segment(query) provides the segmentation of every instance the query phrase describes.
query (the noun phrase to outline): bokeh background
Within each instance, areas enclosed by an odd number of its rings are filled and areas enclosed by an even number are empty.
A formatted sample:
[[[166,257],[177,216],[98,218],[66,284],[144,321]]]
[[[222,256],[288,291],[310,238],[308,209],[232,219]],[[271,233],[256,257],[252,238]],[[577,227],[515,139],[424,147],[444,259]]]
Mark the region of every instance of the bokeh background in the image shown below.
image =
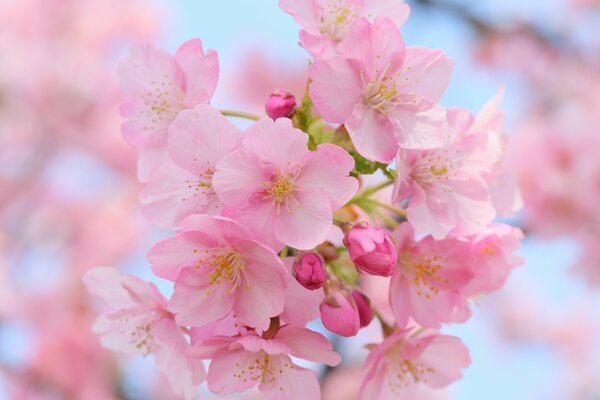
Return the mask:
[[[135,178],[135,154],[120,137],[118,108],[120,99],[115,70],[118,61],[133,43],[146,42],[174,51],[187,38],[201,37],[205,47],[219,51],[222,72],[213,105],[259,113],[269,92],[282,86],[301,97],[306,81],[307,54],[297,44],[298,28],[291,17],[280,11],[275,0],[163,0],[1,0],[0,5],[0,399],[168,399],[170,395],[150,360],[118,357],[102,350],[89,328],[94,318],[94,309],[80,283],[80,275],[91,266],[110,265],[154,281],[168,295],[170,287],[152,277],[144,257],[151,244],[168,233],[156,230],[141,218],[138,203],[140,187]],[[519,178],[527,207],[512,221],[528,234],[520,252],[527,262],[512,275],[503,291],[475,301],[474,317],[465,324],[444,329],[460,336],[470,349],[473,361],[463,380],[432,396],[437,399],[600,400],[600,0],[571,0],[408,0],[413,12],[402,30],[406,43],[444,49],[457,62],[453,80],[442,104],[476,111],[503,86],[505,91],[506,130],[511,139],[509,166]],[[371,333],[368,328],[354,339],[335,342],[347,361],[338,372],[324,374],[324,400],[352,400]]]

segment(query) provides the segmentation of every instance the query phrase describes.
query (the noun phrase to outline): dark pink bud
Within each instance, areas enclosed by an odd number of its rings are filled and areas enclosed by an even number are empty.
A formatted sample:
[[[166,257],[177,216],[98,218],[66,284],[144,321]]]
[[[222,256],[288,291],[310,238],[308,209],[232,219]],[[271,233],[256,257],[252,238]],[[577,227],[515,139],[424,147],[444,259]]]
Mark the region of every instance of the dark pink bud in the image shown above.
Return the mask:
[[[270,95],[266,103],[265,107],[267,115],[274,120],[285,117],[290,117],[296,105],[296,100],[293,94],[282,89],[279,90]]]
[[[397,261],[397,250],[389,234],[383,230],[378,228],[365,225],[355,225],[346,235],[343,241],[348,250],[350,257],[358,269],[363,272],[368,274],[382,276],[388,276],[392,275],[396,267]]]
[[[360,327],[360,317],[353,298],[349,293],[343,294],[337,291],[333,296],[329,296],[321,303],[320,307],[321,319],[324,326],[330,331],[339,335],[347,337],[353,336],[357,334]]]
[[[359,316],[360,322],[360,327],[365,327],[370,324],[373,318],[373,312],[370,303],[370,299],[363,293],[357,290],[352,290],[352,296],[356,304]]]
[[[306,252],[306,253],[299,255],[293,263],[293,273],[299,283],[304,287],[310,290],[315,290],[322,287],[326,280],[326,273],[323,259],[318,255],[312,252]]]

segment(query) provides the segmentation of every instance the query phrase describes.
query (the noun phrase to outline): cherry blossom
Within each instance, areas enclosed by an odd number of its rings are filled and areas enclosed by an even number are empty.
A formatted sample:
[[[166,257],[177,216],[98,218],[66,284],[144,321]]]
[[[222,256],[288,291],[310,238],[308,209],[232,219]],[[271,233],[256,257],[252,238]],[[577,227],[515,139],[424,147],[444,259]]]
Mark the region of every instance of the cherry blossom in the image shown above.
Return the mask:
[[[462,376],[461,369],[468,367],[471,361],[467,348],[458,338],[427,331],[421,333],[408,330],[396,332],[388,337],[380,344],[372,347],[366,362],[367,374],[362,384],[358,398],[362,400],[384,400],[396,398],[412,398],[421,385],[437,388],[443,387],[458,379]]]
[[[467,110],[450,110],[448,114],[449,131],[446,145],[438,149],[428,150],[400,150],[396,159],[396,167],[399,175],[394,187],[393,202],[409,199],[406,209],[408,221],[420,233],[433,235],[437,239],[442,239],[448,235],[467,235],[479,232],[489,224],[497,214],[493,204],[489,183],[486,179],[490,161],[495,162],[497,158],[488,158],[488,139],[486,131],[473,133],[466,131],[472,117]]]
[[[101,336],[103,347],[126,354],[148,355],[154,354],[157,366],[167,377],[174,392],[188,399],[193,399],[198,385],[205,380],[205,373],[203,364],[188,358],[184,353],[189,344],[182,332],[176,324],[172,314],[166,309],[167,301],[153,284],[145,282],[134,276],[120,274],[117,270],[109,268],[95,268],[85,273],[83,280],[89,291],[103,300],[111,310],[99,317],[92,328],[95,333]]]
[[[398,267],[392,278],[389,294],[389,300],[398,325],[404,327],[411,318],[423,327],[438,328],[440,323],[455,322],[464,322],[471,314],[467,302],[473,296],[491,292],[502,287],[513,268],[521,263],[521,259],[513,254],[517,249],[522,236],[520,230],[504,225],[492,225],[484,233],[470,237],[458,238],[450,237],[444,240],[435,240],[431,235],[415,242],[413,230],[408,223],[403,223],[395,230],[393,235],[399,248]]]
[[[441,322],[462,322],[470,316],[467,301],[467,295],[461,291],[475,276],[470,264],[465,263],[465,256],[470,250],[469,242],[450,238],[443,241],[438,241],[429,236],[415,243],[412,230],[408,223],[400,224],[394,234],[399,247],[398,268],[392,278],[389,293],[389,300],[398,325],[404,328],[411,317],[420,325],[433,328],[439,327]]]
[[[142,211],[145,217],[163,227],[177,227],[187,216],[198,213],[219,215],[222,205],[213,188],[212,181],[218,161],[225,155],[241,146],[242,132],[238,129],[217,110],[207,105],[198,105],[194,109],[182,111],[169,127],[168,148],[170,158],[157,166],[153,171],[141,195]]]
[[[358,152],[367,159],[384,163],[392,161],[399,148],[439,148],[443,143],[442,135],[445,130],[445,112],[437,103],[448,85],[454,64],[444,56],[443,52],[417,47],[406,48],[402,36],[390,19],[381,17],[370,23],[364,18],[354,22],[344,40],[338,47],[340,56],[318,59],[310,66],[310,95],[319,113],[329,122],[344,124]]]
[[[333,350],[329,341],[320,334],[301,327],[285,326],[276,331],[273,337],[267,338],[258,336],[254,333],[249,333],[240,337],[215,337],[194,344],[188,351],[189,356],[204,359],[212,359],[207,376],[209,389],[215,393],[224,394],[244,391],[257,385],[266,399],[320,399],[320,388],[315,372],[297,366],[292,361],[290,356],[334,366],[340,362],[340,357]]]
[[[233,310],[239,322],[264,330],[269,326],[270,318],[279,315],[283,310],[286,271],[282,262],[272,250],[256,240],[255,236],[240,224],[228,218],[200,215],[192,215],[184,220],[181,225],[181,230],[177,235],[159,242],[151,249],[148,258],[156,275],[175,281],[174,292],[168,307],[175,315],[175,320],[182,325],[201,326],[222,318]]]
[[[280,0],[279,5],[285,12],[293,16],[302,29],[300,33],[300,44],[314,57],[332,56],[337,54],[337,46],[345,37],[352,23],[360,17],[366,17],[371,23],[376,17],[383,16],[389,17],[397,27],[404,24],[410,13],[410,7],[402,1],[376,0],[357,1],[353,0]]]
[[[218,54],[210,49],[205,55],[201,39],[192,39],[183,44],[173,56],[163,50],[150,47],[133,48],[129,57],[121,62],[119,69],[121,86],[127,97],[121,108],[121,114],[129,120],[123,124],[122,130],[124,138],[135,148],[140,149],[139,168],[138,174],[141,180],[146,180],[156,164],[163,159],[166,147],[168,127],[182,110],[190,109],[199,104],[209,103],[216,88],[219,72]]]
[[[242,148],[225,156],[217,164],[213,180],[213,186],[220,200],[229,207],[223,210],[223,215],[230,216],[255,232],[259,239],[276,250],[288,245],[300,249],[308,250],[324,241],[332,225],[332,213],[346,203],[358,189],[356,179],[348,176],[354,165],[352,158],[340,147],[330,144],[319,145],[314,152],[307,149],[308,136],[293,127],[289,119],[281,118],[276,121],[263,119],[252,126],[245,132]]]

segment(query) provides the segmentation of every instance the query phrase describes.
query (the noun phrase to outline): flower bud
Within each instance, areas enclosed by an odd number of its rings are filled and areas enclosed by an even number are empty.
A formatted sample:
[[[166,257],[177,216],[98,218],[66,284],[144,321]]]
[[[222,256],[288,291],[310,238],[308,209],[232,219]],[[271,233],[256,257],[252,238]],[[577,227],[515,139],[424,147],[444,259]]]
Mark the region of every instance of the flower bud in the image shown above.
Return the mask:
[[[372,275],[385,276],[389,276],[393,274],[397,263],[397,250],[388,233],[381,229],[365,225],[355,225],[346,235],[343,241],[345,245],[348,249],[349,255],[357,268],[361,271]]]
[[[352,296],[356,304],[359,316],[360,322],[360,327],[365,327],[369,325],[373,318],[373,312],[370,303],[370,299],[363,293],[357,290],[352,290]]]
[[[337,292],[332,296],[328,296],[320,305],[321,320],[326,329],[341,336],[349,337],[357,334],[360,327],[360,317],[356,305],[352,296],[348,294],[344,294]]]
[[[298,282],[307,289],[314,290],[321,288],[326,280],[326,273],[323,259],[318,255],[312,252],[306,252],[306,253],[299,255],[294,262],[292,267],[293,269],[293,274]]]
[[[285,117],[289,117],[292,113],[296,105],[296,100],[293,94],[282,89],[279,90],[270,95],[266,103],[265,107],[267,115],[274,120]]]

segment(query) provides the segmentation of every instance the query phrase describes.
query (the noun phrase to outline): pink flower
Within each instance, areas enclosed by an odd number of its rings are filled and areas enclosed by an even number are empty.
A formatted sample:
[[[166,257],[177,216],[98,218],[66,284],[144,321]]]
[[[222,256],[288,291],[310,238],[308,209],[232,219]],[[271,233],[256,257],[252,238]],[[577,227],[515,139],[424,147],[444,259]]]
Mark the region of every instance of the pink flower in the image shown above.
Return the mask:
[[[344,244],[348,249],[350,257],[357,268],[361,271],[371,275],[388,276],[392,275],[395,270],[397,262],[397,250],[389,235],[383,230],[379,228],[365,225],[355,225],[346,235],[344,239]]]
[[[348,176],[354,165],[352,157],[340,147],[330,144],[320,144],[314,152],[307,149],[308,135],[292,127],[290,119],[279,119],[275,121],[265,118],[249,128],[244,134],[243,147],[225,156],[217,164],[213,180],[213,186],[220,200],[228,206],[222,213],[239,221],[256,233],[259,239],[277,251],[285,244],[298,249],[309,250],[324,241],[332,225],[332,212],[345,204],[357,190],[358,185],[356,179]]]
[[[321,256],[312,252],[308,252],[298,256],[293,264],[293,274],[300,285],[309,290],[315,290],[322,287],[326,280],[326,272],[324,266],[324,261]]]
[[[280,118],[289,117],[292,113],[296,105],[296,100],[293,94],[282,89],[279,90],[270,95],[266,103],[265,108],[268,116],[274,120]]]
[[[515,267],[520,265],[524,262],[523,258],[514,254],[518,249],[524,237],[523,233],[520,229],[504,224],[492,224],[483,232],[468,238],[471,248],[471,252],[464,256],[469,258],[469,263],[473,265],[473,270],[475,274],[474,279],[466,286],[465,291],[475,295],[492,292],[501,289],[504,285],[510,274]]]
[[[277,330],[273,338],[262,338],[252,332],[240,337],[216,337],[195,344],[188,352],[190,356],[202,359],[212,359],[208,373],[208,386],[211,391],[222,395],[237,392],[242,392],[258,385],[265,399],[276,399],[299,400],[320,398],[320,389],[317,377],[313,371],[296,366],[291,360],[290,356],[334,366],[340,362],[340,356],[333,351],[331,343],[322,335],[304,328],[291,326],[285,326]]]
[[[433,388],[441,388],[462,377],[461,369],[468,367],[471,361],[468,351],[459,338],[435,333],[416,334],[407,329],[395,333],[388,337],[380,344],[372,347],[365,365],[368,371],[359,393],[359,400],[385,400],[397,398],[411,399],[420,384]]]
[[[125,138],[131,145],[140,150],[139,173],[140,179],[145,181],[158,160],[163,158],[167,140],[167,130],[180,111],[210,102],[218,80],[219,70],[218,57],[216,51],[210,50],[205,54],[200,39],[192,39],[183,44],[172,56],[163,50],[150,47],[141,47],[133,49],[131,55],[119,64],[119,74],[122,88],[127,97],[121,108],[122,115],[129,120],[123,124],[122,131]]]
[[[222,205],[213,189],[212,180],[216,167],[216,163],[225,155],[241,146],[242,132],[217,110],[208,105],[198,105],[193,110],[183,110],[169,127],[168,148],[170,158],[155,168],[141,195],[142,211],[146,218],[164,228],[176,228],[186,216],[199,213],[212,215],[219,214]]]
[[[434,148],[443,145],[442,136],[446,127],[445,111],[437,105],[450,80],[453,64],[442,52],[423,48],[406,48],[402,37],[391,19],[380,17],[370,24],[364,17],[354,22],[342,43],[338,47],[340,56],[318,59],[311,65],[309,73],[311,79],[310,96],[318,112],[329,122],[344,124],[357,151],[367,159],[384,163],[392,161],[399,148]]]
[[[348,0],[280,0],[279,5],[283,10],[294,17],[296,21],[302,28],[300,32],[300,44],[314,57],[332,56],[337,54],[336,47],[345,37],[352,23],[360,17],[366,17],[370,22],[380,16],[388,16],[397,27],[404,24],[410,12],[410,7],[401,0],[397,1],[383,0],[368,0],[364,1]]]
[[[466,130],[472,121],[470,113],[460,110],[453,110],[448,113],[450,130],[447,144],[440,149],[428,150],[400,150],[396,159],[397,179],[394,186],[393,201],[398,202],[409,198],[406,208],[408,221],[419,233],[432,235],[437,239],[442,239],[449,234],[460,236],[474,234],[481,231],[492,221],[496,214],[492,201],[489,186],[485,176],[488,165],[487,154],[487,134],[467,134]]]
[[[499,94],[489,101],[483,108],[469,126],[466,134],[482,134],[487,136],[487,146],[484,158],[486,168],[483,175],[488,183],[493,204],[499,216],[510,216],[523,207],[523,200],[519,189],[516,183],[515,169],[507,159],[508,138],[503,134],[504,114],[498,109],[505,90],[501,89]]]
[[[354,299],[351,294],[346,292],[337,291],[328,295],[321,304],[320,309],[322,323],[328,330],[341,336],[350,337],[356,335],[361,327],[360,320],[360,316]]]
[[[470,315],[467,302],[468,294],[461,291],[465,289],[467,284],[473,279],[474,275],[469,258],[471,251],[469,242],[453,238],[437,241],[429,236],[415,243],[413,231],[408,223],[403,223],[394,231],[393,236],[399,247],[398,268],[392,278],[389,293],[389,300],[398,326],[405,327],[410,317],[420,325],[425,327],[436,328],[443,322],[457,322],[466,320]]]
[[[175,236],[159,242],[151,249],[148,257],[155,275],[175,281],[174,292],[169,304],[169,310],[175,314],[175,319],[180,325],[201,326],[223,318],[233,310],[238,322],[260,329],[266,329],[269,325],[270,319],[282,312],[283,308],[286,271],[280,258],[270,249],[257,241],[253,234],[237,222],[226,218],[203,215],[194,215],[185,219],[181,224],[181,231]]]
[[[189,345],[184,335],[173,319],[173,315],[166,309],[166,300],[154,285],[131,275],[122,275],[114,268],[95,268],[84,274],[83,281],[90,293],[102,299],[111,310],[100,316],[92,328],[93,332],[101,336],[102,345],[108,349],[126,354],[150,355],[154,353],[157,366],[167,377],[174,392],[190,400],[194,398],[197,388],[205,379],[203,363],[188,358],[184,353]]]
[[[514,267],[522,263],[522,259],[514,254],[523,236],[521,230],[502,224],[492,224],[481,233],[476,235],[460,238],[449,237],[443,240],[436,240],[429,236],[415,242],[413,230],[408,223],[403,223],[394,231],[393,236],[399,247],[398,271],[392,277],[389,294],[389,301],[398,325],[405,326],[410,318],[423,327],[438,328],[440,323],[453,322],[462,322],[469,317],[468,299],[475,296],[492,292],[501,288]]]

